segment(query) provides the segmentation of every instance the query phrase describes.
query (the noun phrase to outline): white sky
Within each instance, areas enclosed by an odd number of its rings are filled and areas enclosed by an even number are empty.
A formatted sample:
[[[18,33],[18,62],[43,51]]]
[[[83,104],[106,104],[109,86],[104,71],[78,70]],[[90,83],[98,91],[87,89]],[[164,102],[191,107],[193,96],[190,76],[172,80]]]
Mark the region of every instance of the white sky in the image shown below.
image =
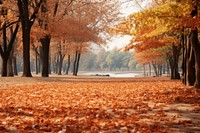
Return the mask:
[[[121,9],[122,17],[126,17],[131,14],[135,12],[137,12],[141,10],[147,6],[151,1],[152,0],[120,0],[123,1],[130,1],[125,3],[127,4],[122,4]],[[107,50],[111,50],[115,48],[118,48],[119,49],[124,47],[129,44],[132,37],[127,35],[123,36],[121,35],[117,35],[119,36],[114,36],[108,41],[107,42],[106,46],[102,46]],[[97,52],[98,54],[98,50],[101,49],[101,48],[96,45],[91,45],[90,49],[91,48],[93,51],[97,51],[95,53]],[[138,3],[140,2],[138,1],[144,1],[142,2]],[[134,2],[137,1],[136,3]]]
[[[123,4],[121,8],[122,16],[125,17],[135,12],[137,12],[141,10],[146,7],[147,4],[148,6],[148,2],[149,4],[151,0],[146,0],[143,2],[138,4],[141,4],[141,8],[136,2],[135,4],[135,0],[129,0],[132,2],[128,2],[125,4]],[[122,48],[128,44],[129,44],[130,40],[132,37],[125,35],[127,36],[117,36],[112,38],[110,42],[109,40],[107,43],[107,50],[111,50],[116,47],[120,49],[121,48]],[[126,0],[121,0],[124,1],[128,1]],[[141,0],[136,0],[139,1]]]

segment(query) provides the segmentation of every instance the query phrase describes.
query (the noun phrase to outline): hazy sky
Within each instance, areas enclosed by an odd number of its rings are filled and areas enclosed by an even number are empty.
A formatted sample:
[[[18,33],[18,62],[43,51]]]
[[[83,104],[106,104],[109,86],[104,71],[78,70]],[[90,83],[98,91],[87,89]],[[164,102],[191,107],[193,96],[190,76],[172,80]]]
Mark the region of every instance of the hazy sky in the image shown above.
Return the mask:
[[[135,3],[135,0],[124,0],[120,0],[123,1],[131,1],[129,2],[124,3],[126,4],[122,4],[121,9],[122,17],[126,17],[131,14],[135,12],[137,12],[143,9],[151,0],[145,0],[145,2]],[[103,47],[107,50],[112,50],[112,49],[117,47],[119,49],[125,47],[128,43],[129,45],[130,40],[132,37],[127,35],[123,36],[121,35],[116,36],[112,37],[108,42],[107,40],[107,45]],[[101,48],[95,45],[91,45],[91,49],[94,51],[97,51]],[[141,0],[136,0],[137,1],[139,2]]]
[[[141,10],[147,6],[149,2],[150,4],[151,0],[146,0],[142,2],[138,3],[136,3],[140,1],[138,0],[128,0],[132,2],[126,2],[126,4],[123,4],[121,8],[122,16],[126,17],[127,16],[135,12],[137,12]],[[118,48],[122,48],[128,44],[129,44],[131,37],[129,36],[115,36],[117,37],[113,37],[110,42],[109,40],[107,44],[107,49],[110,50],[111,50],[116,47]],[[129,1],[127,0],[121,0],[124,1]]]

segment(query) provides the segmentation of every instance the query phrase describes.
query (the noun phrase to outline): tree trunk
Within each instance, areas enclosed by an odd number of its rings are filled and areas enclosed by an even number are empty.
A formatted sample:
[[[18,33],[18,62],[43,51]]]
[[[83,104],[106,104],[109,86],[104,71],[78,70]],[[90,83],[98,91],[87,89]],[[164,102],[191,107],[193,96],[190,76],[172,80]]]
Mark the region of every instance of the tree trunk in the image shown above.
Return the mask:
[[[70,55],[68,55],[68,63],[66,71],[66,74],[69,74],[69,70],[71,61],[70,59]]]
[[[2,60],[3,62],[2,71],[2,75],[0,76],[5,77],[7,76],[7,61],[8,61],[5,56]]]
[[[38,47],[35,47],[33,44],[33,49],[35,53],[35,71],[37,75],[39,72],[39,59],[40,53],[38,51]]]
[[[180,41],[181,41],[182,49],[182,75],[181,73],[182,79],[182,83],[186,85],[186,52],[187,54],[186,49],[187,51],[186,47],[186,43],[185,43],[187,39],[185,38],[184,31],[184,27],[182,30]]]
[[[76,51],[75,56],[73,68],[73,75],[76,76],[76,67],[78,54],[78,51]]]
[[[13,67],[13,53],[12,51],[8,60],[8,76],[13,77],[14,76]]]
[[[31,73],[30,64],[30,29],[29,29],[25,27],[24,26],[23,33],[22,32],[23,36],[22,39],[23,37],[23,75],[21,76],[26,77],[32,77]]]
[[[76,67],[76,77],[78,72],[80,59],[81,54],[82,53],[78,52],[77,62]]]
[[[12,47],[12,51],[11,49],[10,54],[8,58],[8,68],[7,68],[8,70],[8,74],[7,75],[11,77],[15,76],[14,75],[13,68],[13,61],[14,51],[14,47]],[[13,30],[11,27],[11,34],[13,34]],[[14,44],[14,43],[13,42],[13,44]]]
[[[193,49],[194,53],[195,61],[195,80],[194,87],[199,88],[200,90],[200,44],[198,38],[198,32],[197,28],[191,31],[191,45]]]
[[[186,80],[185,78],[186,81],[186,85],[191,86],[193,86],[195,82],[195,59],[194,52],[191,46],[191,43],[189,35],[187,39],[186,50],[186,57],[185,55],[186,61],[186,74],[185,72],[186,76]]]
[[[38,68],[38,72],[41,73],[42,69],[41,65],[42,66],[43,53],[42,46],[39,46],[39,54],[40,52],[39,57]]]
[[[180,79],[180,75],[178,69],[178,64],[179,58],[181,47],[182,46],[178,46],[172,45],[172,52],[173,52],[171,57],[169,58],[169,62],[171,70],[171,79]]]
[[[4,28],[3,31],[3,37],[2,35],[3,39],[3,42],[2,47],[0,44],[0,51],[3,63],[2,61],[2,71],[1,75],[2,77],[6,77],[7,75],[7,64],[8,60],[7,47],[7,38],[6,34],[7,36],[6,28]],[[3,27],[7,26],[6,25],[6,23],[4,23]]]
[[[162,76],[162,73],[163,67],[161,63],[159,66],[158,64],[159,70],[159,76]]]
[[[36,74],[38,74],[38,56],[36,52],[35,53],[35,66]]]
[[[18,75],[17,66],[17,60],[15,56],[13,58],[13,67],[14,75]]]
[[[149,62],[149,76],[151,76],[151,64]]]
[[[51,74],[51,55],[49,55],[49,74]],[[49,52],[51,51],[50,49]]]
[[[32,77],[31,73],[30,64],[30,31],[31,27],[29,19],[29,12],[28,8],[29,4],[28,1],[24,1],[18,0],[18,9],[19,9],[22,27],[22,31],[23,47],[23,75],[21,76],[28,77]]]
[[[46,37],[40,39],[40,40],[42,44],[42,54],[43,52],[42,61],[42,77],[49,77],[49,53],[50,39],[52,39],[48,36],[44,36]]]
[[[30,17],[29,7],[29,3],[30,4],[28,0],[17,0],[17,4],[19,13],[19,17],[21,22],[22,28],[23,47],[23,76],[28,77],[32,77],[31,73],[30,64],[30,31],[33,24],[36,18],[38,12],[43,1],[44,0],[37,1],[34,11]]]
[[[12,26],[10,29],[10,36],[11,34],[10,40],[7,46],[7,32],[6,32],[7,30],[6,23],[4,23],[3,28],[3,43],[4,44],[0,45],[0,53],[3,61],[2,68],[2,74],[3,78],[5,76],[7,76],[7,65],[10,54],[13,48],[13,44],[15,40],[18,30],[19,25],[18,24],[17,22],[14,32],[13,31]]]
[[[158,67],[157,69],[158,65],[156,63],[152,63],[153,69],[154,67],[155,76],[156,76],[160,75],[158,73]]]
[[[58,75],[61,75],[62,73],[62,68],[64,56],[63,57],[61,53],[59,53],[58,60]]]
[[[58,74],[59,70],[59,56],[57,54],[56,59],[56,65],[55,63],[56,69],[56,74]]]

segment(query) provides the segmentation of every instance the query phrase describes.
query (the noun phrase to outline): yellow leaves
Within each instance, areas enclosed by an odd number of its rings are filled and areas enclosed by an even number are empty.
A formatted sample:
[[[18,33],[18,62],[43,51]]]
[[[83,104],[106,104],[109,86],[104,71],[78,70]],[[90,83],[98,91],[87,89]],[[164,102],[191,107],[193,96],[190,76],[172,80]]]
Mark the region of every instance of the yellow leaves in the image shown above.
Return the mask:
[[[130,32],[131,35],[136,35],[136,33],[134,29],[131,29]]]
[[[186,23],[183,22],[183,17],[184,19],[186,15],[190,14],[191,8],[191,3],[185,1],[183,2],[174,2],[164,1],[160,2],[156,1],[158,5],[156,7],[155,5],[150,8],[132,14],[122,22],[116,26],[116,33],[120,33],[133,36],[133,38],[129,45],[125,46],[125,51],[135,48],[136,48],[136,51],[144,49],[152,48],[154,47],[153,43],[147,43],[153,47],[145,45],[147,39],[150,39],[159,40],[166,44],[164,45],[168,45],[170,46],[174,43],[175,45],[179,45],[180,41],[175,37],[178,36],[182,29],[181,25]],[[198,22],[196,18],[196,21],[192,21],[193,26],[194,25],[199,25],[199,20]],[[139,45],[141,46],[134,46],[134,43],[143,43]],[[189,19],[186,18],[187,20],[187,25],[189,25]],[[157,46],[154,48],[157,48],[158,44]],[[159,3],[161,2],[162,4]]]
[[[189,5],[187,3],[183,3],[171,2],[170,3],[161,5],[153,8],[148,9],[136,14],[135,16],[137,16],[135,21],[137,21],[140,23],[140,27],[141,29],[147,26],[150,27],[150,26],[155,28],[155,31],[153,33],[149,33],[150,36],[156,36],[164,33],[171,32],[175,29],[181,28],[179,27],[181,19],[184,15],[189,13],[190,11]],[[150,35],[151,34],[153,35]]]

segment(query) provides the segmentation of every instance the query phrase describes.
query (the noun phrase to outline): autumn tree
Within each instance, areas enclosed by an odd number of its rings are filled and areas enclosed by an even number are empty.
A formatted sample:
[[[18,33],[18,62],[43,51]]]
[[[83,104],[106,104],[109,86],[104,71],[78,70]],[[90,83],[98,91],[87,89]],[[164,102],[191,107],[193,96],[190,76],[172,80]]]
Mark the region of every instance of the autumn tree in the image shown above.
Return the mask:
[[[85,51],[91,42],[99,43],[103,43],[103,39],[99,35],[100,32],[105,32],[106,30],[105,26],[112,21],[112,18],[116,12],[113,7],[112,8],[113,3],[105,1],[93,1],[95,2],[87,1],[77,1],[74,3],[73,1],[71,4],[72,11],[69,11],[67,16],[63,16],[63,20],[59,22],[57,20],[56,23],[52,23],[49,26],[50,31],[54,30],[56,29],[50,28],[57,26],[59,30],[59,35],[61,40],[66,40],[66,42],[73,44],[75,54],[74,67],[74,75],[77,75],[79,63],[79,60],[82,52]],[[102,5],[105,5],[104,8],[101,8]],[[56,21],[56,19],[59,15],[58,14],[55,18]],[[56,31],[54,32],[58,34]],[[98,14],[100,15],[95,15]]]
[[[190,15],[188,15],[184,18],[183,23],[182,36],[183,52],[184,55],[183,56],[184,60],[183,65],[183,69],[184,83],[187,85],[192,85],[197,88],[200,88],[200,46],[198,36],[199,19],[198,14],[199,10],[198,9],[199,2],[196,0],[192,0],[192,2],[190,2],[191,9],[190,11]],[[188,30],[188,34],[186,36],[185,34]]]
[[[2,45],[0,47],[0,53],[3,61],[2,68],[2,73],[1,73],[3,77],[8,75],[7,72],[7,66],[10,55],[13,48],[13,46],[18,30],[19,26],[18,22],[18,18],[14,16],[12,11],[11,10],[10,6],[6,2],[1,4],[1,14],[0,18],[1,30],[4,32],[1,34],[2,38]],[[7,31],[9,27],[10,31],[10,32],[8,35]],[[14,31],[13,30],[13,25],[16,24]],[[9,34],[10,36],[9,40],[8,41],[8,36]]]
[[[19,15],[22,28],[22,32],[23,46],[23,76],[27,77],[31,77],[30,62],[30,38],[31,28],[34,23],[41,5],[43,1],[43,0],[36,1],[26,0],[17,0],[17,6],[19,11]]]
[[[156,47],[160,45],[161,47],[164,46],[159,44],[162,44],[167,45],[172,47],[172,49],[176,47],[176,49],[179,49],[179,50],[173,53],[172,54],[174,59],[173,59],[171,64],[173,64],[178,63],[178,58],[180,55],[180,41],[177,39],[180,35],[181,30],[180,25],[181,20],[188,12],[190,8],[188,4],[188,3],[169,2],[169,3],[162,1],[165,2],[160,5],[157,1],[155,5],[150,6],[151,8],[146,9],[137,13],[135,13],[131,15],[124,21],[120,23],[115,31],[115,32],[119,33],[120,32],[124,34],[132,35],[133,37],[130,44],[124,49],[128,50],[138,46],[143,49],[146,47],[146,48],[150,47],[156,44],[158,45]],[[177,69],[178,71],[177,64],[175,65],[171,65],[172,73],[172,79],[179,79],[180,77],[178,73]],[[164,43],[156,43],[154,42],[158,40],[159,42],[159,40],[163,42]],[[170,38],[171,36],[171,40],[166,40],[166,38]],[[150,39],[151,43],[145,41]]]

